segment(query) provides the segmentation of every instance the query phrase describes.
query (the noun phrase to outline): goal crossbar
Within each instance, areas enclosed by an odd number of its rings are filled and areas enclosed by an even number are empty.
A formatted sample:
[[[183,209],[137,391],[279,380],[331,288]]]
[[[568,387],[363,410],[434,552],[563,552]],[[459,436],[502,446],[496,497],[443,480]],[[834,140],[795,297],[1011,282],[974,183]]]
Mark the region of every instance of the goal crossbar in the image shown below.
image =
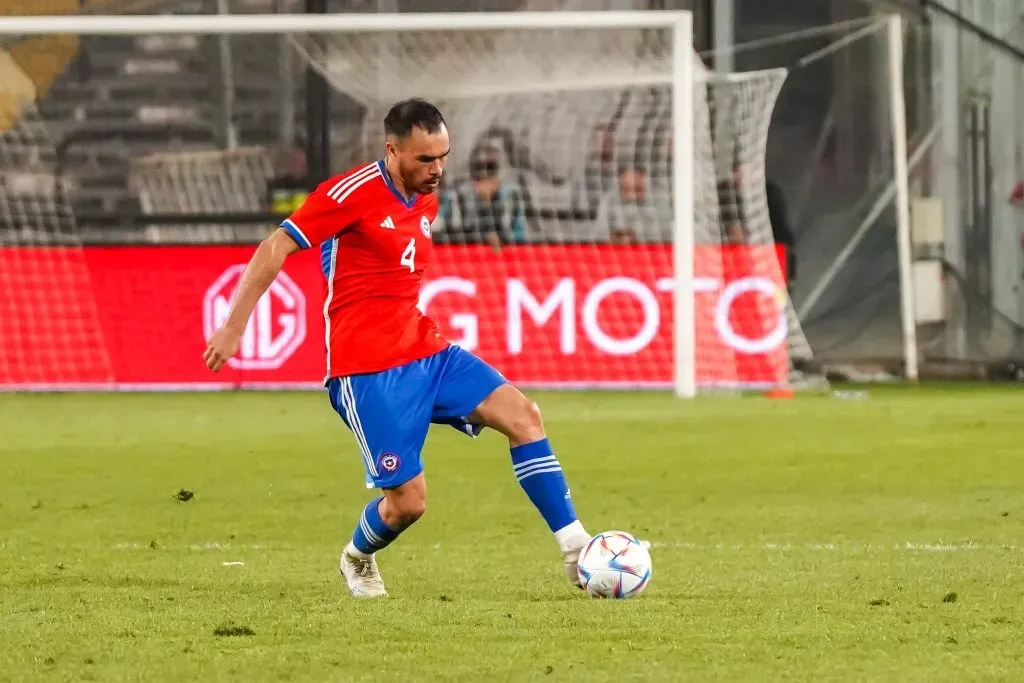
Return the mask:
[[[45,35],[74,34],[78,35],[237,34],[329,33],[477,30],[498,30],[666,28],[690,23],[691,13],[684,11],[588,11],[582,12],[392,13],[368,14],[257,14],[185,15],[97,15],[9,16],[0,18],[0,35]]]
[[[671,97],[664,109],[669,141],[668,191],[672,238],[672,267],[676,289],[672,298],[674,375],[672,382],[678,396],[693,396],[696,392],[696,312],[692,282],[694,278],[695,130],[694,98],[707,96],[707,75],[701,73],[692,40],[692,13],[688,11],[614,11],[536,12],[329,14],[87,15],[17,16],[0,17],[0,36],[69,35],[111,36],[168,35],[286,35],[303,36],[348,35],[348,45],[355,34],[432,34],[440,36],[457,32],[517,32],[544,42],[549,32],[632,31],[645,40],[641,33],[650,29],[664,32],[651,43],[664,47],[659,52],[640,40],[645,48],[616,72],[599,59],[568,80],[554,78],[556,73],[541,75],[559,82],[560,89],[607,89],[609,79],[619,88],[635,87],[640,84],[669,86]],[[560,61],[549,57],[575,49],[570,39],[551,47],[537,58],[539,69]],[[744,87],[742,75],[721,75],[721,81]],[[528,40],[517,48],[528,61],[532,43]],[[701,199],[715,203],[714,193],[706,194]],[[539,89],[536,84],[530,88],[519,87],[517,93]],[[403,79],[403,91],[416,84]],[[570,61],[565,72],[575,67]],[[532,80],[545,83],[541,76]]]
[[[297,54],[337,89],[364,106],[367,120],[376,118],[389,103],[410,96],[429,96],[443,107],[462,139],[476,139],[526,198],[554,216],[545,223],[525,226],[514,238],[544,243],[613,242],[615,238],[669,246],[650,258],[645,275],[660,275],[650,290],[669,295],[658,299],[659,317],[644,317],[641,331],[647,334],[647,321],[672,320],[672,340],[662,335],[652,364],[663,372],[671,355],[674,389],[682,397],[696,392],[698,332],[712,330],[729,349],[713,373],[705,370],[716,349],[701,356],[702,386],[744,386],[739,377],[755,377],[757,385],[792,382],[797,375],[780,373],[786,360],[806,360],[811,354],[785,288],[786,265],[764,247],[775,245],[762,191],[767,128],[786,70],[722,74],[708,71],[693,50],[692,13],[683,11],[613,11],[383,14],[71,15],[0,17],[1,36],[277,36],[282,56]],[[188,151],[188,187],[168,191],[188,209],[193,199],[215,197],[215,207],[234,194],[262,198],[263,163],[237,170],[220,151]],[[913,291],[907,286],[912,265],[906,185],[896,191],[903,320],[909,376],[914,377]],[[907,172],[901,62],[889,54],[894,173],[905,181]],[[3,190],[13,197],[27,196],[28,213],[60,209],[55,191],[39,189],[48,161],[39,172],[21,173]],[[763,267],[770,269],[740,308],[710,308],[708,302],[732,301],[740,290],[724,292],[732,269]],[[9,136],[5,168],[13,169],[53,147],[42,132]],[[151,187],[180,176],[181,159],[156,155],[135,161],[133,178],[156,167]],[[29,217],[7,208],[22,243],[48,244],[64,232],[59,221],[33,234]],[[880,21],[800,60],[801,65],[875,32]],[[472,149],[451,164],[452,198],[471,167]],[[888,19],[889,52],[903,50],[899,18]],[[469,221],[451,211],[446,241],[471,240],[457,232]],[[755,342],[780,339],[789,344],[778,357],[762,352]],[[615,324],[633,324],[632,312],[617,303]],[[627,252],[605,249],[593,255],[607,264]],[[241,191],[208,180],[253,180]],[[124,49],[157,52],[138,40]],[[622,344],[607,353],[632,355]],[[535,166],[522,150],[537,151]],[[252,69],[265,74],[270,68],[261,62]],[[798,335],[805,351],[795,356]],[[171,99],[162,91],[151,97]],[[107,50],[102,39],[94,49]]]

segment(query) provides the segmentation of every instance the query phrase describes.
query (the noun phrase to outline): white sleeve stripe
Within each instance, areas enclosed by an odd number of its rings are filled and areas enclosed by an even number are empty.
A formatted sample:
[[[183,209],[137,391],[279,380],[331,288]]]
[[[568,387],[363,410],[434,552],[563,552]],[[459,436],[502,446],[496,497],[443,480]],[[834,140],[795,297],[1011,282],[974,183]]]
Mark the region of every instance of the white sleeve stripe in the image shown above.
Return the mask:
[[[300,245],[308,248],[313,245],[300,228],[291,219],[287,219],[280,225],[289,227],[303,240],[304,244]]]
[[[339,196],[334,197],[335,201],[340,204],[357,189],[369,181],[381,177],[379,170],[377,172],[369,175],[346,187],[344,193]]]
[[[346,177],[340,180],[327,192],[328,196],[332,196],[343,186],[372,170],[376,163],[366,166]]]
[[[327,194],[330,198],[337,200],[341,194],[354,185],[368,178],[380,174],[379,168],[375,163],[351,175],[335,184]]]

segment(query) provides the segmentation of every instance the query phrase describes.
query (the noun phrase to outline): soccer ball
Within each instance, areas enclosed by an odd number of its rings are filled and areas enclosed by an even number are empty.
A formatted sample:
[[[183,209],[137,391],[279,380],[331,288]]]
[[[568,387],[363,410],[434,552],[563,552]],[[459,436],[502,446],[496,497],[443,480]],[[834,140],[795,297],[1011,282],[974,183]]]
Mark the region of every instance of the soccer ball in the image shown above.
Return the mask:
[[[647,547],[631,534],[621,531],[606,531],[593,537],[581,551],[578,561],[578,574],[583,588],[591,597],[623,599],[637,596],[644,591],[649,582],[652,571],[652,561]]]

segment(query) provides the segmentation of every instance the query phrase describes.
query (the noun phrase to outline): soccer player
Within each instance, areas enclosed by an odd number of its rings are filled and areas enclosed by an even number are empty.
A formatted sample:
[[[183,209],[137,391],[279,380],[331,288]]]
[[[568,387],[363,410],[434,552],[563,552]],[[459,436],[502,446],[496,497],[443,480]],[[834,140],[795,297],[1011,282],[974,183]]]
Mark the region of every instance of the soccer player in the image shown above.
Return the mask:
[[[360,598],[387,595],[374,557],[424,514],[427,487],[420,455],[430,423],[451,425],[474,437],[486,426],[508,437],[514,475],[553,533],[562,554],[566,576],[578,587],[577,556],[590,537],[576,515],[561,466],[547,440],[538,407],[484,361],[443,338],[434,322],[417,309],[420,284],[432,252],[431,227],[438,210],[437,190],[449,152],[449,133],[440,111],[427,101],[412,99],[396,103],[384,118],[385,157],[323,182],[287,220],[258,247],[242,275],[226,322],[210,337],[203,359],[215,373],[237,352],[246,324],[261,295],[267,290],[290,254],[319,245],[326,286],[325,315],[327,352],[326,386],[332,406],[356,437],[369,484],[384,492],[363,509],[351,539],[340,555],[340,570],[352,594]]]

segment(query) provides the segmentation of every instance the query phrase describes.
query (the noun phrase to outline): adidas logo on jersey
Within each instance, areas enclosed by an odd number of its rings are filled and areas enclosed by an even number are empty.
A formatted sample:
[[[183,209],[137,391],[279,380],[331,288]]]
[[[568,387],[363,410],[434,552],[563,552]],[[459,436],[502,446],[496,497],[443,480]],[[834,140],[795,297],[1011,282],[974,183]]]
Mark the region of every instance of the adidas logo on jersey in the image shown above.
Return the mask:
[[[380,223],[380,227],[387,229],[392,229],[392,230],[396,229],[393,219],[389,216],[387,216],[384,221]]]

